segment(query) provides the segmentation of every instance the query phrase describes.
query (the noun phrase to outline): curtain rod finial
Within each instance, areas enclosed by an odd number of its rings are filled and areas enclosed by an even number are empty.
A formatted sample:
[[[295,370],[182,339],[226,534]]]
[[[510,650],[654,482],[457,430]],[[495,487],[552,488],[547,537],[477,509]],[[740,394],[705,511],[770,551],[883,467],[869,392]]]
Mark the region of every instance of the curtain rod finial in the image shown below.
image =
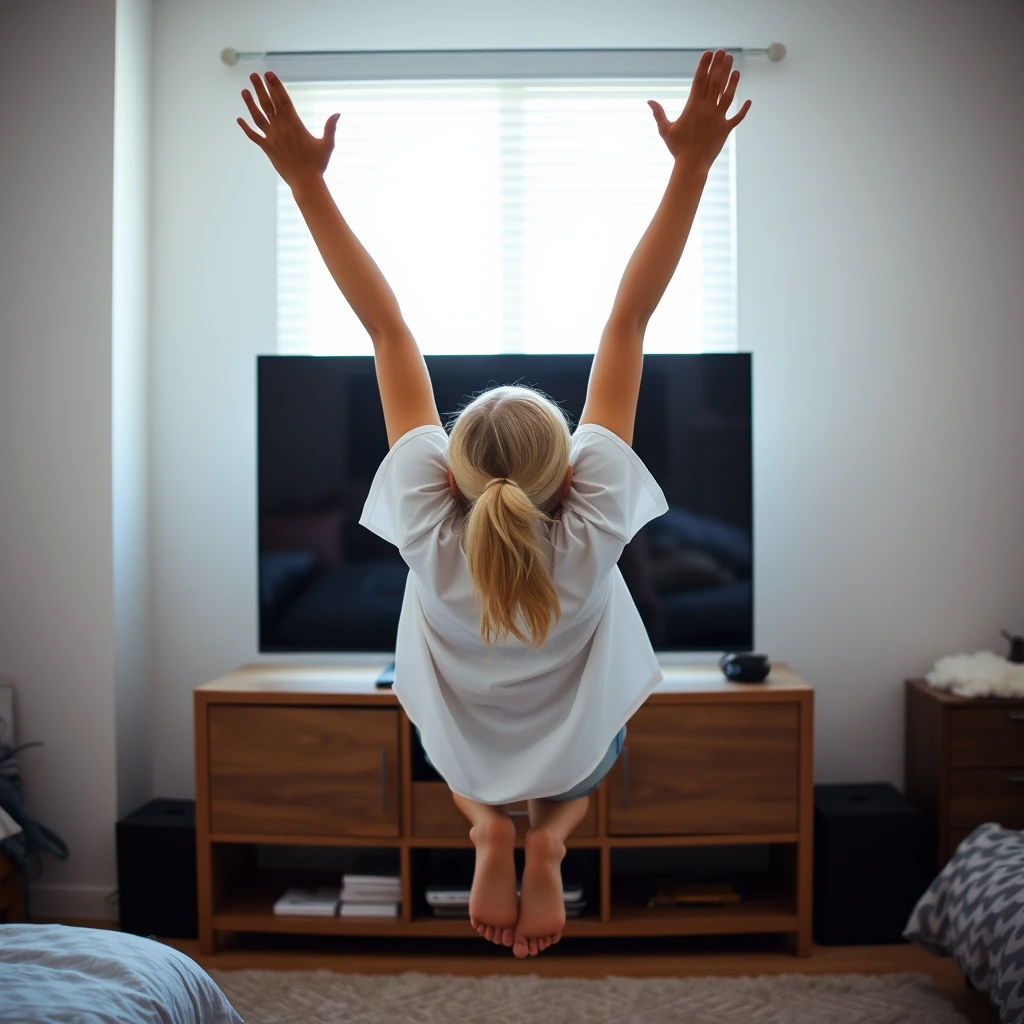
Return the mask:
[[[228,47],[221,50],[220,56],[223,63],[228,66],[233,66],[237,65],[239,58],[239,53],[235,48]]]
[[[782,61],[786,55],[786,48],[783,43],[774,42],[766,49],[766,55],[770,61],[775,62]]]

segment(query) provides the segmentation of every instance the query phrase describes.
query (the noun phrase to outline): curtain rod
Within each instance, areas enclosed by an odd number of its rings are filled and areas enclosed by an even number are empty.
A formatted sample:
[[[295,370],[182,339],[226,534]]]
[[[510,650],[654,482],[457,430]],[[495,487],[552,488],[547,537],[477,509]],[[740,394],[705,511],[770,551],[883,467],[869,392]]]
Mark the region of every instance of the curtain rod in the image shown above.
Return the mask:
[[[466,55],[470,53],[478,56],[523,53],[523,51],[502,49],[476,50],[343,51],[339,50],[273,51],[241,51],[227,46],[220,53],[221,61],[228,66],[235,66],[241,61],[328,57],[351,58],[365,58],[383,56],[393,58],[405,55],[420,58],[426,56],[437,57]],[[780,62],[786,55],[786,48],[783,43],[773,42],[769,46],[760,48],[734,47],[720,47],[730,53],[747,57],[764,57],[773,62]],[[600,55],[621,53],[625,51],[615,49],[595,49],[577,50],[541,49],[524,51],[533,54],[556,55]],[[631,49],[626,52],[633,54],[701,54],[711,47],[700,48],[685,48]]]

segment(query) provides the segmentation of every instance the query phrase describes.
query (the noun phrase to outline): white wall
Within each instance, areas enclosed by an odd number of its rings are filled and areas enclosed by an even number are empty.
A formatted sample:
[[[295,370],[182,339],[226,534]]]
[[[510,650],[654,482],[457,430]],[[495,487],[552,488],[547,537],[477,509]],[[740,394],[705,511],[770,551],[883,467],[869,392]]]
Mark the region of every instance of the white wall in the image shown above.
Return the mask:
[[[259,49],[764,45],[778,38],[790,48],[784,63],[749,62],[741,90],[755,101],[738,143],[741,338],[755,354],[757,644],[791,663],[816,685],[818,780],[902,780],[902,677],[926,670],[943,653],[994,645],[999,625],[1024,628],[1024,472],[1022,255],[1024,218],[1018,183],[1024,148],[1024,123],[1015,110],[1024,80],[1015,48],[1024,24],[1018,3],[739,1],[711,5],[665,0],[629,3],[534,0],[507,3],[297,0],[286,7],[264,0],[240,4],[177,1],[156,7],[153,392],[155,666],[158,684],[156,790],[169,795],[192,793],[191,692],[194,686],[257,655],[255,597],[254,356],[274,349],[274,176],[268,164],[235,127],[247,67],[226,68],[216,59],[221,48]]]
[[[30,813],[62,835],[72,850],[65,864],[48,860],[31,904],[36,913],[64,912],[70,916],[100,916],[104,896],[114,888],[115,752],[113,605],[111,518],[111,274],[115,0],[89,0],[64,4],[9,0],[0,7],[0,189],[0,671],[16,683],[20,739],[44,741],[45,747],[25,752],[22,759],[26,803]]]
[[[153,796],[153,683],[149,665],[150,615],[148,445],[149,254],[151,55],[152,8],[149,0],[117,0],[115,37],[112,296],[112,446],[114,605],[116,697],[117,811],[119,818],[141,806]]]

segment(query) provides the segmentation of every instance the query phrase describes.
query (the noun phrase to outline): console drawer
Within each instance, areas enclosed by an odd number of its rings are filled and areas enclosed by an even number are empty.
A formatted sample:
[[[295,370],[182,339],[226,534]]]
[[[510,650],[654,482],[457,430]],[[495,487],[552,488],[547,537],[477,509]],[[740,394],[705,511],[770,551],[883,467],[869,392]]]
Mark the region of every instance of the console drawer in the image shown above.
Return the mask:
[[[610,835],[660,835],[790,833],[798,829],[799,751],[799,704],[782,703],[706,704],[642,707],[629,723],[625,748],[608,778],[608,822]]]
[[[305,836],[395,837],[399,836],[398,710],[341,707],[214,704],[208,708],[210,830],[217,833]]]

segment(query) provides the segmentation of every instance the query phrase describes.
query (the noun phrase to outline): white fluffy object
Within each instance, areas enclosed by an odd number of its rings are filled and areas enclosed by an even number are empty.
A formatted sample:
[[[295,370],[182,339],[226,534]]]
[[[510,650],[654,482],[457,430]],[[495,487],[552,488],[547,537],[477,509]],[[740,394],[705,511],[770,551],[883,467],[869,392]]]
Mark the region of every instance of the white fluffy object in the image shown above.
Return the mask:
[[[926,678],[930,685],[937,689],[946,690],[963,697],[993,696],[998,697],[1024,697],[1024,664],[1015,664],[990,651],[983,651],[972,654],[963,654],[950,656],[940,659]]]

